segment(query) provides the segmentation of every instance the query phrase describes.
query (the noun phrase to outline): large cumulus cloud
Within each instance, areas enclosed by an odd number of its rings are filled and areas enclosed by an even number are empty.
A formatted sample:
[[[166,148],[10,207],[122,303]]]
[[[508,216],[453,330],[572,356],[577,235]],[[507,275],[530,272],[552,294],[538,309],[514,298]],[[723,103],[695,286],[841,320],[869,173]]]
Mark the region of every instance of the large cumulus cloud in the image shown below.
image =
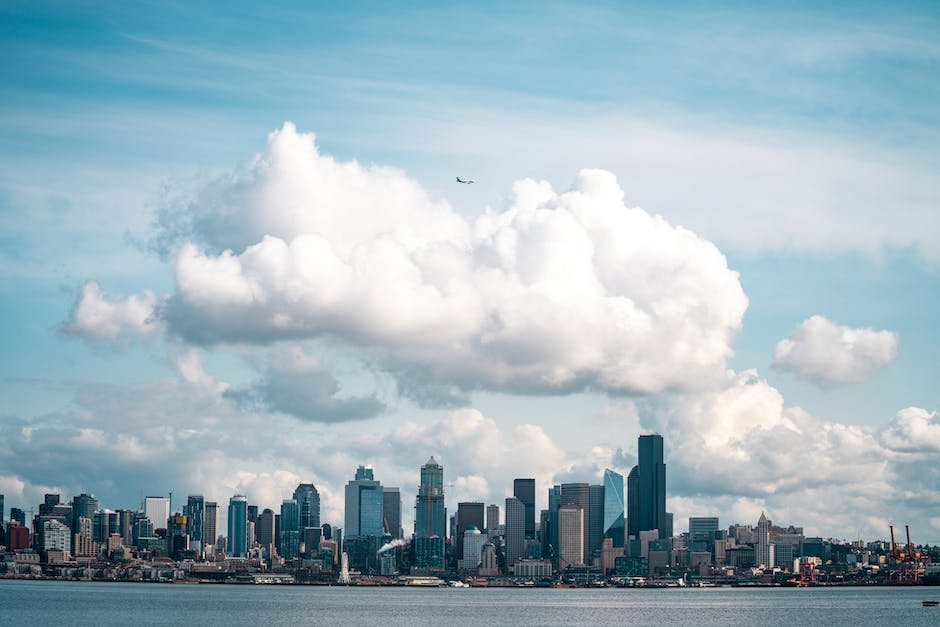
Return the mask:
[[[897,355],[898,336],[895,332],[865,328],[853,328],[837,324],[820,315],[814,315],[805,321],[788,337],[777,343],[774,352],[772,365],[777,369],[791,371],[801,378],[820,384],[843,384],[860,382],[869,373],[885,367],[894,361]]]
[[[415,182],[396,169],[339,162],[319,153],[313,138],[287,125],[270,135],[267,151],[244,168],[202,189],[187,207],[186,220],[164,219],[188,239],[176,257],[176,291],[160,312],[174,334],[193,344],[268,343],[286,339],[330,337],[360,348],[383,367],[413,381],[422,378],[434,384],[453,383],[464,389],[485,388],[528,392],[565,391],[588,388],[631,393],[649,393],[700,385],[722,370],[748,302],[737,278],[715,246],[681,227],[623,203],[623,192],[610,172],[582,170],[571,192],[556,193],[547,182],[517,181],[508,208],[465,219],[445,203],[431,201]]]

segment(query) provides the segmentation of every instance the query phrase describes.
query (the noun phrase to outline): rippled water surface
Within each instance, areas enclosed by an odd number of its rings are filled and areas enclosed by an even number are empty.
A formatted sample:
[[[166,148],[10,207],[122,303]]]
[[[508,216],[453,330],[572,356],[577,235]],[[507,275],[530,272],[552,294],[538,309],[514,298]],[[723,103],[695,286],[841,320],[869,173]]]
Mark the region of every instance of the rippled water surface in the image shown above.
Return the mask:
[[[732,625],[940,625],[940,608],[924,608],[921,600],[940,599],[940,588],[866,588],[676,589],[654,590],[612,589],[432,589],[98,583],[0,580],[0,625],[195,625],[292,624],[371,625],[385,623],[392,625],[508,625],[531,624],[649,625],[668,624],[691,625],[715,624]]]

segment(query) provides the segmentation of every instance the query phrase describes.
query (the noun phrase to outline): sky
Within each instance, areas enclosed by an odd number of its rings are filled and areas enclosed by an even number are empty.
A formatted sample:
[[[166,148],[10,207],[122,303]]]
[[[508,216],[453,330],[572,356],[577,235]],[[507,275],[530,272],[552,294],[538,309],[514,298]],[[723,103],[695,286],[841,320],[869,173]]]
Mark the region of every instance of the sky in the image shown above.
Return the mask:
[[[448,509],[467,499],[503,504],[515,477],[536,477],[539,508],[553,482],[599,482],[605,467],[629,473],[640,433],[661,433],[665,440],[668,506],[682,532],[690,515],[718,515],[722,524],[754,524],[761,513],[826,537],[884,539],[890,525],[910,524],[914,542],[940,543],[940,331],[940,13],[934,3],[660,3],[249,3],[13,2],[0,6],[0,452],[0,488],[8,507],[34,508],[45,492],[93,492],[107,508],[137,507],[141,495],[201,493],[224,504],[236,492],[275,510],[301,480],[318,485],[325,523],[342,524],[342,489],[360,463],[373,466],[377,480],[402,489],[405,530],[410,528],[419,467],[432,455],[444,465]]]

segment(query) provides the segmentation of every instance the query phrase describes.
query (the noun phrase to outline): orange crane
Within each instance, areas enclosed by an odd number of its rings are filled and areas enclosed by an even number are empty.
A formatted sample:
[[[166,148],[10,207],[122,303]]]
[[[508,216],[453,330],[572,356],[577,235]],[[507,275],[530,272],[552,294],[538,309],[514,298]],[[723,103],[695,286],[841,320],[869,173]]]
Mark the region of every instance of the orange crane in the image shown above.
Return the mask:
[[[895,540],[894,530],[893,525],[889,525],[891,540],[891,554],[893,559],[896,560],[899,558],[897,547]]]

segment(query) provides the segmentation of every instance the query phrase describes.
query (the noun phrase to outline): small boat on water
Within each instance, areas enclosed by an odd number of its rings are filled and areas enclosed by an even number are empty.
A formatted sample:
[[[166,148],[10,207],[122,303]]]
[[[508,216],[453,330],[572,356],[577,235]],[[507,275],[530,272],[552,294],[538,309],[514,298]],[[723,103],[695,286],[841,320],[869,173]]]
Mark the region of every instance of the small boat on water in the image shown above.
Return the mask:
[[[940,605],[940,601],[934,600],[925,600],[921,602],[924,607],[936,607]]]

